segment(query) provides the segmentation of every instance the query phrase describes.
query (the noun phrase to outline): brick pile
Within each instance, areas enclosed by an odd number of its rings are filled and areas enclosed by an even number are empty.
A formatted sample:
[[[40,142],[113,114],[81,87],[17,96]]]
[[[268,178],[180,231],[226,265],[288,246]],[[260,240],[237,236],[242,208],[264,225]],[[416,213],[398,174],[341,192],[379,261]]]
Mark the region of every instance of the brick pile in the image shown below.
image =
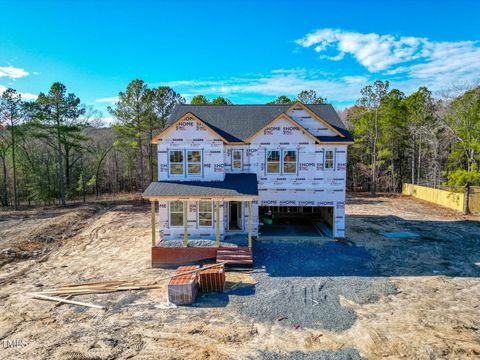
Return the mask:
[[[191,273],[175,277],[171,279],[168,285],[168,298],[171,303],[178,305],[188,305],[192,304],[195,300],[198,292],[198,279],[197,272]],[[199,269],[199,266],[181,266],[176,270],[175,274],[180,274],[184,272],[195,270]]]
[[[225,270],[223,264],[218,264],[218,266],[208,268],[200,271],[198,276],[200,288],[202,292],[206,293],[210,292],[214,292],[223,293],[225,286]],[[214,265],[216,264],[208,264],[203,266],[206,267]]]

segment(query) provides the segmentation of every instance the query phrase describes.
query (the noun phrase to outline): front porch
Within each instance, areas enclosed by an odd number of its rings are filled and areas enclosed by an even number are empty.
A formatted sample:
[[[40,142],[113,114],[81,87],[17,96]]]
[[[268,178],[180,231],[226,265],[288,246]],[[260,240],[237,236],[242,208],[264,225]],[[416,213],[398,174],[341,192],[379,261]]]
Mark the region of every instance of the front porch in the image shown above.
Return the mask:
[[[258,234],[258,204],[256,200],[258,195],[256,176],[252,174],[240,174],[236,175],[227,175],[225,181],[219,182],[162,182],[152,183],[143,195],[151,201],[152,266],[157,267],[192,263],[208,260],[225,261],[229,264],[252,265],[252,241]]]
[[[223,206],[223,202],[213,202],[214,212],[213,218],[214,238],[207,232],[203,238],[190,234],[188,225],[183,227],[182,237],[177,237],[166,239],[161,235],[162,231],[156,231],[156,225],[158,222],[156,218],[156,209],[155,202],[151,201],[152,250],[152,267],[165,267],[192,264],[207,261],[224,262],[228,266],[242,267],[253,265],[252,244],[254,236],[252,232],[253,227],[252,218],[252,201],[245,202],[248,216],[247,221],[247,233],[242,233],[240,228],[233,231],[225,231],[221,221],[221,210]],[[185,203],[184,209],[188,208]],[[229,200],[224,203],[229,204]],[[184,213],[186,219],[188,215]]]
[[[165,227],[157,230],[156,224],[163,223],[157,219],[157,205],[158,201],[151,201],[152,267],[165,267],[192,264],[204,261],[226,262],[228,266],[242,267],[247,266],[252,266],[252,245],[254,237],[253,232],[253,210],[252,201],[229,201],[229,199],[222,199],[222,201],[216,201],[212,199],[201,199],[202,202],[208,201],[212,203],[212,229],[202,229],[203,233],[199,234],[195,222],[184,221],[181,230],[174,233],[168,232],[172,230]],[[245,210],[245,221],[236,221],[232,223],[228,214],[224,215],[223,209],[229,209],[232,203]],[[197,200],[175,200],[175,202],[182,202],[183,211],[183,218],[188,219],[188,209],[193,209],[192,203],[199,207]],[[164,237],[166,232],[168,238]]]

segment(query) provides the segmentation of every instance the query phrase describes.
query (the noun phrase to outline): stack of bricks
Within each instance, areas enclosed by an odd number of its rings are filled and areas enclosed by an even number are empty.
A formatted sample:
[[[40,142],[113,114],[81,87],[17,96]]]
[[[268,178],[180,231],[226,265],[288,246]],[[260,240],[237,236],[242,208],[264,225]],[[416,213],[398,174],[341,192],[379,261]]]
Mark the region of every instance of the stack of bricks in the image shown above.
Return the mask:
[[[168,298],[171,303],[178,305],[189,305],[193,303],[197,295],[198,289],[198,279],[197,272],[193,272],[187,274],[175,277],[171,279],[168,285]],[[190,271],[199,269],[199,266],[181,266],[176,270],[175,274],[179,274]]]
[[[219,264],[216,266],[203,270],[199,271],[199,282],[201,291],[205,293],[212,292],[224,293],[225,283],[225,270],[223,264]],[[204,267],[215,265],[216,264],[210,264],[208,265],[204,265]]]

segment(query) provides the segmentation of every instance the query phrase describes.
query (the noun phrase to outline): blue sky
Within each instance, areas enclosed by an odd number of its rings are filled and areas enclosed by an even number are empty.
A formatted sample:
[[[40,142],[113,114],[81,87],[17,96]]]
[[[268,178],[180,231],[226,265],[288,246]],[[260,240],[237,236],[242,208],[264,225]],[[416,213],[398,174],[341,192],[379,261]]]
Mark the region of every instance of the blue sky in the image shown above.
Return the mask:
[[[106,108],[133,78],[140,78],[153,85],[168,84],[188,98],[196,94],[227,97],[236,103],[263,103],[283,94],[293,96],[301,89],[313,89],[341,109],[355,102],[362,87],[376,79],[388,79],[407,93],[425,84],[437,93],[449,88],[477,83],[480,79],[480,1],[281,1],[46,1],[10,1],[0,0],[0,91],[10,86],[32,98],[41,91],[47,91],[52,82],[61,81],[85,103],[96,107],[109,117]]]

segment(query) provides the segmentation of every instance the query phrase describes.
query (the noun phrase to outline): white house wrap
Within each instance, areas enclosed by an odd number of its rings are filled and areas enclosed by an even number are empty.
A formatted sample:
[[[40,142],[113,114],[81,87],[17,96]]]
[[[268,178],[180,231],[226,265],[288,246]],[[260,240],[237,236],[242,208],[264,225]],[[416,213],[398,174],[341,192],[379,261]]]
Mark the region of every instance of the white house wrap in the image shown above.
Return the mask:
[[[153,139],[158,151],[158,182],[151,183],[142,196],[158,203],[158,221],[160,237],[164,239],[211,239],[220,241],[230,234],[244,234],[251,238],[259,236],[259,213],[295,213],[319,219],[331,229],[331,236],[341,238],[345,236],[344,223],[345,190],[347,146],[354,141],[331,105],[305,105],[298,102],[292,105],[176,105],[167,127]]]

